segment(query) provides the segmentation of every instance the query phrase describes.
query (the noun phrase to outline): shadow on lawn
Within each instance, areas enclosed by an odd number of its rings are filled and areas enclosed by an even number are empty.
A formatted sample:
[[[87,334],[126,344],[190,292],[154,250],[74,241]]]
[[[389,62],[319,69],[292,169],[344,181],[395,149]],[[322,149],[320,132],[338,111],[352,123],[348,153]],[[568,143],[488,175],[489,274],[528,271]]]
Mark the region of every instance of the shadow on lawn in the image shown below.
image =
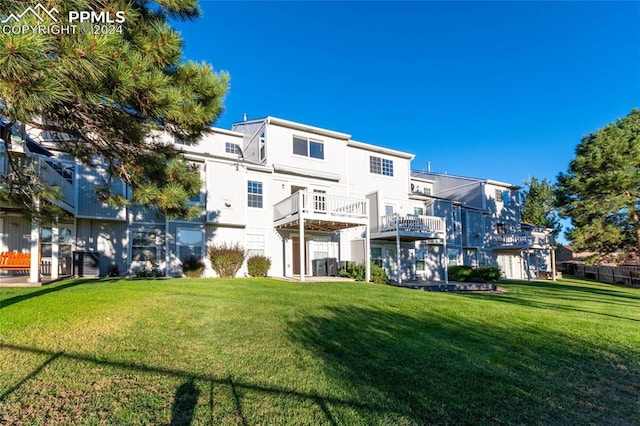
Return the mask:
[[[96,283],[101,281],[92,277],[87,279],[75,279],[65,282],[49,284],[37,290],[5,299],[0,299],[0,308],[7,307],[20,302],[51,293],[60,291],[68,288],[77,286],[82,284],[86,284],[91,282]]]
[[[168,377],[180,378],[186,380],[176,389],[173,399],[170,425],[190,425],[194,420],[194,413],[197,408],[200,392],[197,387],[197,383],[205,384],[209,388],[208,405],[206,409],[209,413],[209,424],[221,423],[213,418],[217,399],[232,399],[234,424],[248,425],[242,403],[243,395],[250,392],[266,395],[288,398],[295,401],[307,401],[316,404],[325,417],[325,421],[330,424],[336,424],[327,408],[329,405],[374,412],[380,409],[376,403],[369,406],[349,399],[329,397],[324,397],[311,393],[299,392],[294,390],[240,381],[229,377],[223,378],[181,370],[163,368],[117,361],[112,361],[84,354],[61,352],[56,352],[25,346],[6,343],[0,343],[0,350],[9,350],[32,355],[45,356],[46,360],[31,371],[26,373],[23,378],[0,394],[0,409],[5,401],[31,380],[36,378],[46,367],[55,362],[86,362],[99,366],[113,367],[131,373],[150,373]],[[228,395],[215,394],[221,386],[227,389]],[[4,424],[2,414],[0,410],[0,424]]]
[[[293,411],[297,404],[316,407],[318,422],[328,424],[635,424],[640,415],[640,402],[637,397],[640,390],[640,352],[619,350],[613,347],[540,328],[533,324],[495,324],[462,314],[450,315],[420,309],[413,315],[389,306],[384,309],[335,306],[286,324],[287,335],[292,345],[308,353],[313,362],[320,363],[323,377],[317,379],[327,390],[302,392],[294,389],[181,370],[157,367],[80,353],[57,352],[0,342],[0,349],[46,357],[44,361],[0,395],[0,406],[15,393],[29,394],[28,384],[53,363],[87,362],[96,366],[109,366],[132,374],[149,373],[180,379],[172,399],[170,393],[158,397],[171,399],[171,424],[189,424],[202,421],[203,412],[209,412],[208,424],[231,423],[239,424],[270,423],[269,419],[257,417],[251,410],[256,398],[263,404],[273,404],[273,411],[281,410],[277,400],[287,399],[283,409]],[[221,409],[227,417],[221,422],[219,415]]]
[[[435,314],[414,317],[398,312],[360,308],[330,307],[321,315],[307,317],[289,324],[289,339],[301,345],[322,362],[327,374],[366,406],[378,405],[376,416],[361,410],[356,422],[379,423],[382,411],[384,423],[437,424],[480,424],[585,423],[633,424],[640,413],[638,397],[640,374],[636,361],[640,353],[615,353],[596,344],[531,326],[525,327],[498,326],[482,322]],[[336,414],[339,423],[350,423],[354,419],[345,419]]]

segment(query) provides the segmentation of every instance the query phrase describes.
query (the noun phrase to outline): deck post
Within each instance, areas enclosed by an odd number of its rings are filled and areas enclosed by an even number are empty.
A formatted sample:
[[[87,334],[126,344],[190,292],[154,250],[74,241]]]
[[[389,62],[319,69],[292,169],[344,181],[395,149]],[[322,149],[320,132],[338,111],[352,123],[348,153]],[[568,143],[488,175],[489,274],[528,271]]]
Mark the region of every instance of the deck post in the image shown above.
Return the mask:
[[[53,224],[51,230],[52,235],[51,236],[52,239],[51,244],[51,268],[50,277],[52,281],[58,278],[59,260],[59,229],[57,224]]]
[[[371,270],[370,247],[370,233],[369,224],[365,224],[365,245],[364,249],[365,251],[364,255],[365,261],[365,282],[371,282]]]
[[[302,191],[299,191],[298,194],[299,198],[298,202],[299,220],[299,255],[300,277],[300,281],[303,282],[305,281],[305,259],[304,252],[305,254],[304,221]]]
[[[400,219],[397,215],[396,218],[396,254],[397,280],[400,285],[402,282],[401,262],[400,245],[400,240],[399,225]]]
[[[443,249],[444,263],[443,261],[444,274],[445,284],[449,284],[448,275],[448,258],[447,247],[446,240],[447,242],[446,227],[445,229],[445,233],[443,241],[443,246],[442,244]]]
[[[39,263],[40,239],[40,224],[38,219],[33,218],[31,222],[30,245],[30,256],[29,283],[38,283],[40,278],[39,271],[40,267]]]
[[[526,257],[527,277],[527,281],[531,281],[531,270],[530,259],[529,246],[530,248],[529,242],[529,238],[527,238],[526,241]]]

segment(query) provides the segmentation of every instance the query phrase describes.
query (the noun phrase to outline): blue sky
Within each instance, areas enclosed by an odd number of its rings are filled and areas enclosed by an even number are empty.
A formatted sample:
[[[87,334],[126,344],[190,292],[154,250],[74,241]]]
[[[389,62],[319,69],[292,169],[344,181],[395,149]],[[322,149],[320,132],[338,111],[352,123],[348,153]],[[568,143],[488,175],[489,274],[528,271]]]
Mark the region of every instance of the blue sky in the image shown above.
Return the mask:
[[[185,58],[212,64],[216,70],[227,70],[231,76],[231,88],[225,103],[227,109],[215,126],[228,128],[246,112],[250,119],[270,115],[351,134],[355,140],[415,153],[414,169],[425,169],[430,161],[432,171],[494,179],[519,184],[531,176],[553,180],[560,170],[565,172],[580,138],[629,113],[633,107],[640,107],[640,2],[228,2],[206,1],[200,2],[205,16],[197,21],[177,24],[185,41]]]

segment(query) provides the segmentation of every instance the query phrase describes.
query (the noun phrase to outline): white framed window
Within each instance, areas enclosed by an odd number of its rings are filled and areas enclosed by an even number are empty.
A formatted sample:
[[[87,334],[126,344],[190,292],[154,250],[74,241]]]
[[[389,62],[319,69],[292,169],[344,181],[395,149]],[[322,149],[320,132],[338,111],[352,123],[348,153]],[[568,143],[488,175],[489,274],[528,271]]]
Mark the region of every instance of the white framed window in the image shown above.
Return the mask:
[[[237,154],[237,155],[241,154],[241,150],[239,145],[234,143],[226,142],[225,143],[225,151],[226,153]]]
[[[393,214],[395,209],[393,204],[385,204],[385,215]]]
[[[383,266],[382,248],[376,247],[372,247],[371,250],[371,261],[375,264],[381,267]]]
[[[422,207],[414,207],[414,215],[416,215],[420,216],[424,215],[424,208]]]
[[[145,261],[154,262],[158,259],[159,243],[158,235],[156,231],[134,231],[132,234],[132,261]]]
[[[265,256],[265,239],[264,235],[258,234],[246,234],[246,244],[247,258],[251,256],[258,255]]]
[[[386,159],[374,156],[370,156],[370,173],[383,175],[386,176],[394,176],[393,164],[393,160]]]
[[[248,197],[248,207],[263,208],[263,186],[262,182],[256,181],[248,181],[247,189]]]
[[[297,136],[293,136],[293,154],[298,155],[305,156],[318,159],[324,159],[324,144],[322,141],[314,140],[304,137]]]
[[[179,259],[183,260],[191,256],[199,258],[203,257],[203,248],[204,244],[203,237],[203,233],[201,229],[178,228],[177,233],[177,254]]]

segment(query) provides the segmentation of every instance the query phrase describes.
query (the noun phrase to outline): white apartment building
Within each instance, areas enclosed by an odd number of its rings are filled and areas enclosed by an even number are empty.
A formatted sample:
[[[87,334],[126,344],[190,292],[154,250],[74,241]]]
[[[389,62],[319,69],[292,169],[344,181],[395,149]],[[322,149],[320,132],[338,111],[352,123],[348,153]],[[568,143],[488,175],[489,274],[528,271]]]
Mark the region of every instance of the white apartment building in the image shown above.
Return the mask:
[[[500,265],[506,277],[527,278],[526,269],[548,267],[542,242],[529,241],[536,232],[519,224],[520,204],[517,187],[497,182],[411,171],[412,154],[352,140],[351,135],[272,117],[236,122],[230,130],[216,128],[197,145],[189,147],[160,134],[157,138],[167,143],[176,143],[189,161],[199,165],[204,183],[202,193],[191,201],[202,208],[202,214],[194,220],[167,220],[157,211],[136,206],[112,207],[96,200],[95,189],[104,171],[99,164],[85,165],[59,152],[46,134],[34,131],[16,132],[10,147],[14,154],[27,156],[37,163],[40,174],[48,184],[59,186],[62,197],[56,201],[68,213],[55,224],[40,226],[30,221],[9,205],[0,206],[0,251],[31,252],[30,280],[37,281],[44,265],[52,277],[70,273],[75,251],[96,262],[96,275],[106,275],[110,265],[117,265],[121,272],[156,267],[166,276],[181,276],[181,261],[189,255],[202,256],[207,266],[205,276],[215,276],[206,255],[208,245],[239,242],[249,254],[262,254],[271,258],[270,276],[299,278],[320,273],[336,273],[323,259],[361,263],[368,259],[385,268],[391,279],[399,281],[424,279],[446,282],[446,264]],[[113,189],[130,199],[132,190],[122,183],[115,183]],[[7,159],[0,150],[0,173],[8,173]],[[247,275],[244,266],[237,276]]]

